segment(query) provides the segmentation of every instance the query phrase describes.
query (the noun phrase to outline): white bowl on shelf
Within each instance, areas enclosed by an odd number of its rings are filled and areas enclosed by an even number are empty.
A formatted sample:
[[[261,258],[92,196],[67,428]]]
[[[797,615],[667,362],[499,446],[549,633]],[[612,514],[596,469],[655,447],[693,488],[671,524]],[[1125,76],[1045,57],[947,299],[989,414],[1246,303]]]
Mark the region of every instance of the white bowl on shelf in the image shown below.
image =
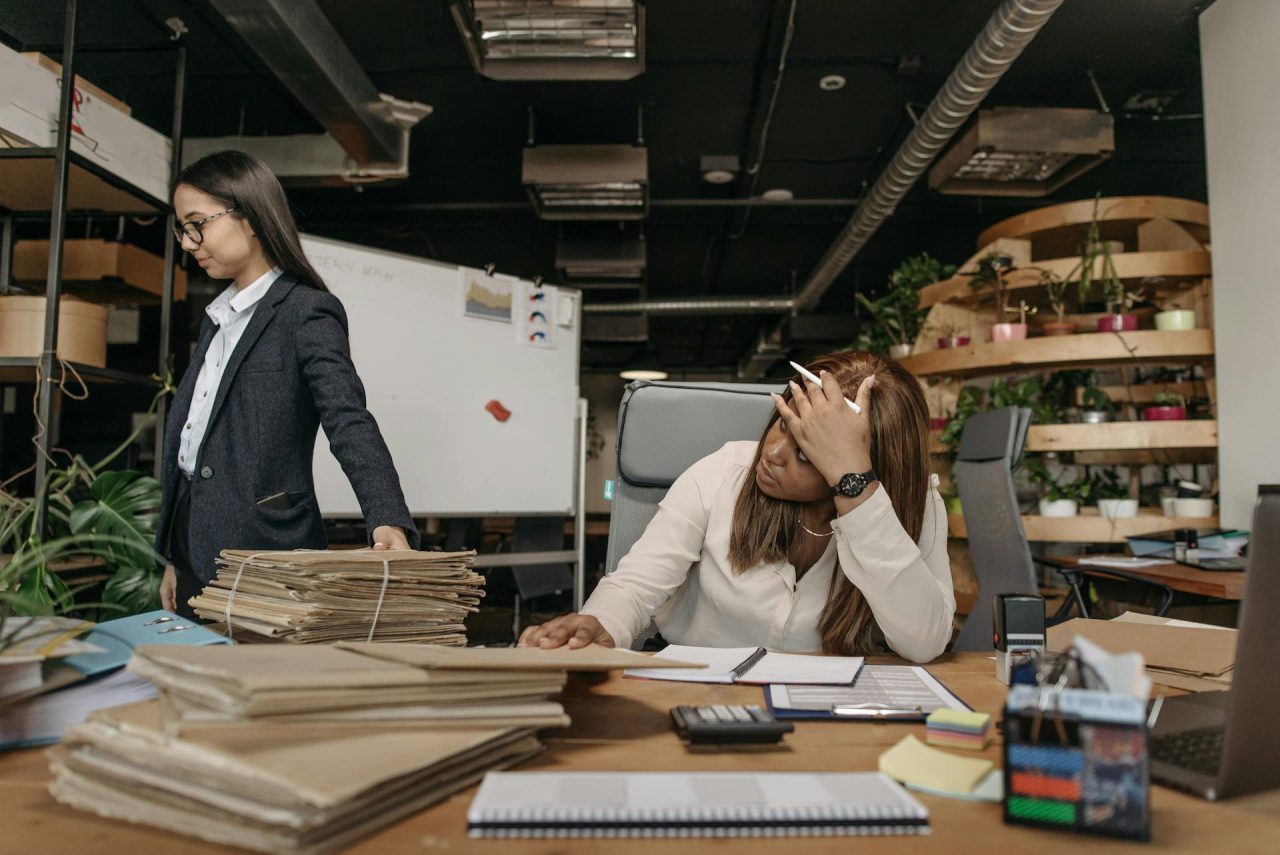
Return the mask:
[[[1206,498],[1174,498],[1174,509],[1177,517],[1196,518],[1205,518],[1214,516],[1214,500]]]
[[[1075,500],[1065,499],[1050,501],[1042,498],[1039,503],[1039,509],[1041,517],[1050,517],[1059,518],[1074,517],[1078,515],[1078,504]]]

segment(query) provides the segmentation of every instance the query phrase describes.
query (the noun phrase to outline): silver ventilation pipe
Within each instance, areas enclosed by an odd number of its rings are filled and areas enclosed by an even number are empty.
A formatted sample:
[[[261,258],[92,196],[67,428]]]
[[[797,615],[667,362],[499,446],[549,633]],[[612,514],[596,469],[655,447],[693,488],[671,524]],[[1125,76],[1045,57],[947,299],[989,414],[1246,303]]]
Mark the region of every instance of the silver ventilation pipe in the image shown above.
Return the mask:
[[[589,303],[582,306],[583,314],[639,314],[675,316],[777,314],[786,314],[792,312],[793,302],[790,298],[768,298],[735,297],[681,300],[649,300],[621,303]]]
[[[795,300],[796,310],[812,309],[840,274],[963,125],[1064,0],[1005,0],[992,16],[913,129],[805,283]]]

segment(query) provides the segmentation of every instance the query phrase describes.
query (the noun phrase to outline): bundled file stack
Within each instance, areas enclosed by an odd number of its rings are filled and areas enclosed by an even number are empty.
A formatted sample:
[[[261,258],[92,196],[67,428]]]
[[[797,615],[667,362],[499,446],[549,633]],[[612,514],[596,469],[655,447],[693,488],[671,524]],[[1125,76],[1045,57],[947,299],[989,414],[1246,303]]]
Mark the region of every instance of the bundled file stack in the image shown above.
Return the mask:
[[[108,817],[152,825],[212,841],[270,852],[322,853],[342,848],[361,836],[477,782],[485,772],[517,764],[542,749],[535,732],[541,727],[569,724],[560,704],[548,698],[561,688],[569,670],[601,671],[634,666],[648,659],[641,654],[593,647],[571,650],[450,648],[428,645],[363,643],[338,645],[256,645],[225,647],[141,646],[128,669],[153,681],[160,691],[159,700],[101,711],[69,732],[62,745],[51,751],[52,793],[58,801]]]
[[[314,550],[256,552],[224,549],[217,560],[217,576],[191,603],[200,617],[228,624],[228,632],[238,639],[305,643],[364,640],[415,642],[461,646],[465,644],[464,618],[477,610],[485,579],[471,569],[475,552],[437,552],[350,550],[344,551]]]

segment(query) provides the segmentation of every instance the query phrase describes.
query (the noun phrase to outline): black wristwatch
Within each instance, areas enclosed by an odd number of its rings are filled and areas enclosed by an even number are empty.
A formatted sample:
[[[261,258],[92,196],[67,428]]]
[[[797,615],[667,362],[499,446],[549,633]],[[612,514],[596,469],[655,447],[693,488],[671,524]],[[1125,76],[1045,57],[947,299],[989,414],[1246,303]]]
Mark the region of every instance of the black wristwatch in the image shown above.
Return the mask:
[[[860,473],[848,473],[842,476],[833,487],[836,495],[852,498],[860,496],[878,477],[873,469]]]

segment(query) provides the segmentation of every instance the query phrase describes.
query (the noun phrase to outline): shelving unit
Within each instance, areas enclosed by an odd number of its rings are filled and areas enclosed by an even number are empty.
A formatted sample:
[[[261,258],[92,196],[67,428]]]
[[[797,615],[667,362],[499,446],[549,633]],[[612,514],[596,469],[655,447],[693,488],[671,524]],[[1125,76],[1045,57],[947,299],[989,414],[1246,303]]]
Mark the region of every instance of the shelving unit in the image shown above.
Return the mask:
[[[1203,363],[1213,361],[1213,331],[1205,329],[1171,332],[1152,330],[1117,333],[1087,333],[1004,342],[968,345],[963,347],[929,351],[902,358],[901,364],[918,377],[945,376],[965,378],[1007,373],[1096,366]]]
[[[1215,399],[1213,376],[1214,342],[1211,326],[1211,258],[1208,248],[1208,207],[1199,202],[1165,197],[1124,197],[1099,200],[1096,207],[1100,239],[1124,244],[1111,252],[1116,274],[1128,287],[1160,300],[1177,295],[1194,305],[1201,328],[1179,331],[1081,332],[1065,336],[1035,337],[1014,341],[987,343],[983,334],[994,319],[992,288],[970,288],[971,276],[959,274],[921,290],[921,305],[931,308],[927,324],[969,335],[971,345],[937,350],[932,332],[918,337],[913,354],[899,361],[916,376],[946,383],[1005,374],[1026,374],[1067,369],[1121,369],[1122,381],[1131,380],[1128,368],[1140,366],[1203,366],[1208,377],[1189,381],[1101,386],[1114,405],[1137,408],[1153,404],[1160,393]],[[1114,421],[1098,424],[1037,424],[1028,429],[1026,452],[1055,453],[1076,466],[1130,467],[1131,495],[1137,497],[1139,466],[1216,463],[1217,421]],[[1003,277],[1012,303],[1023,300],[1041,307],[1038,321],[1046,321],[1043,270],[1068,282],[1079,277],[1079,244],[1095,213],[1095,200],[1089,199],[1028,212],[989,227],[978,239],[979,252],[959,269],[972,272],[978,259],[993,251],[1013,257],[1015,267]],[[1164,517],[1158,509],[1144,508],[1136,518],[1107,519],[1088,507],[1077,517],[1052,518],[1029,515],[1021,518],[1029,541],[1076,543],[1123,543],[1127,536],[1172,528],[1216,525],[1217,518],[1188,519]],[[1096,329],[1098,315],[1086,314],[1073,302],[1066,317],[1080,329]],[[948,525],[952,537],[966,537],[963,517],[951,516]],[[1132,312],[1143,326],[1151,326],[1155,308],[1141,308]],[[929,445],[932,455],[947,455],[936,430]],[[1074,404],[1082,405],[1083,390],[1077,388]]]
[[[59,375],[57,353],[60,300],[68,285],[63,279],[66,225],[69,214],[84,212],[99,215],[165,215],[166,235],[176,223],[169,204],[119,177],[71,149],[79,21],[77,0],[66,0],[63,44],[60,55],[61,74],[56,141],[52,147],[0,148],[0,295],[11,291],[16,216],[47,215],[49,223],[48,254],[44,291],[46,306],[42,354],[34,357],[0,359],[0,378],[8,382],[32,382],[38,374],[46,380]],[[57,439],[59,402],[62,392],[57,382],[36,383],[35,408],[37,421],[46,426],[37,439],[34,494],[43,497],[50,459],[49,450]],[[175,73],[170,178],[175,179],[181,162],[181,131],[186,69],[186,49],[176,33],[168,42],[137,46],[136,50],[172,50],[175,58]],[[176,244],[167,239],[163,263],[158,371],[163,374],[169,359]],[[131,373],[77,365],[75,369],[86,382],[153,384],[152,379]],[[164,402],[157,409],[156,448],[163,447]],[[42,501],[38,511],[37,528],[43,530],[47,509]]]

